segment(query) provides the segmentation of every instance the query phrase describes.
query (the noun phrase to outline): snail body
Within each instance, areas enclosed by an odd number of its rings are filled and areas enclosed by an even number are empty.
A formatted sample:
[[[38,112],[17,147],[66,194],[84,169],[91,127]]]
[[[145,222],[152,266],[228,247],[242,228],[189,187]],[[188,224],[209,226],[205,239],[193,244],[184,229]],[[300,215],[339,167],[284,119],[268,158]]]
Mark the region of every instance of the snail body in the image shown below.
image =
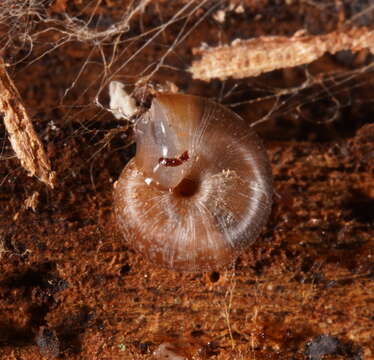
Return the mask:
[[[137,146],[136,155],[126,166],[115,186],[114,203],[116,218],[122,233],[131,246],[147,256],[151,261],[173,269],[191,271],[214,269],[230,264],[241,251],[256,240],[267,220],[270,213],[272,200],[272,179],[270,166],[263,146],[259,138],[246,122],[236,114],[222,106],[207,99],[188,95],[168,94],[159,94],[153,100],[150,110],[143,115],[135,125],[135,133]]]

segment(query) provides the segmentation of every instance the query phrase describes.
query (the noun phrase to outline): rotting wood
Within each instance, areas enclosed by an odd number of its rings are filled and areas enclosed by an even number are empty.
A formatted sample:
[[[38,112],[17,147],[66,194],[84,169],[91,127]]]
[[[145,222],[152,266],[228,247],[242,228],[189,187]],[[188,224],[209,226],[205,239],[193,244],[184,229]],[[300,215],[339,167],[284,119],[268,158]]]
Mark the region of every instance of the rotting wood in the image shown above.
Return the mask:
[[[55,177],[55,173],[51,169],[49,160],[43,148],[43,146],[36,133],[18,92],[6,69],[6,66],[2,58],[0,58],[0,115],[2,115],[6,129],[9,135],[9,139],[13,149],[23,168],[27,170],[29,176],[35,176],[43,182],[53,188]]]
[[[370,52],[374,54],[374,30],[363,27],[346,30],[335,31],[324,35],[316,36],[311,36],[298,32],[293,37],[275,36],[265,36],[247,40],[235,40],[232,44],[213,48],[203,49],[194,49],[195,54],[201,55],[201,59],[194,61],[189,71],[193,74],[193,78],[208,81],[215,78],[223,80],[230,78],[239,79],[247,77],[255,76],[278,69],[287,68],[310,63],[328,52],[332,54],[342,50],[358,51],[367,48]]]

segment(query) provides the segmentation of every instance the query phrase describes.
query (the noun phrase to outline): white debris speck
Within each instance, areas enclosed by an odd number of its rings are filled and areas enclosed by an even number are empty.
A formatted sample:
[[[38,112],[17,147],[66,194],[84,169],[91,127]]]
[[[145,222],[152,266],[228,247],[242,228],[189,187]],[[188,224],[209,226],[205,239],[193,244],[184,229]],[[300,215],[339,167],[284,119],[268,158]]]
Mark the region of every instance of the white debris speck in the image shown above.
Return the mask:
[[[214,19],[215,20],[220,23],[224,23],[225,21],[226,16],[226,12],[223,10],[219,10],[215,12],[212,16]]]
[[[176,347],[169,343],[162,343],[153,353],[153,357],[158,360],[188,360],[185,356],[178,354],[178,350]]]
[[[138,108],[134,99],[125,91],[124,86],[121,82],[116,81],[112,81],[109,85],[109,90],[110,102],[109,106],[111,111],[116,118],[117,119],[128,119],[137,113],[139,109]]]
[[[50,128],[50,129],[54,131],[58,131],[59,129],[55,124],[53,120],[51,120],[48,124],[48,125]]]
[[[152,179],[150,178],[145,178],[145,180],[144,180],[147,185],[150,185],[152,183]]]
[[[237,6],[235,10],[235,13],[240,14],[244,13],[245,10],[242,4],[241,4]]]

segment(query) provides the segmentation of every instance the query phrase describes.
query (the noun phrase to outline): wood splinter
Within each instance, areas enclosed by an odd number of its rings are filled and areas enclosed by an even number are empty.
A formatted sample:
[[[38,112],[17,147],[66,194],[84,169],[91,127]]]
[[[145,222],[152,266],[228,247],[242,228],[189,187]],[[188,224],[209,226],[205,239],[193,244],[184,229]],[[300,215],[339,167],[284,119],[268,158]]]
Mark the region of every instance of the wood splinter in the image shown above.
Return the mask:
[[[55,177],[55,173],[51,169],[49,160],[44,150],[43,146],[34,129],[30,118],[27,113],[17,89],[14,84],[8,73],[3,59],[0,56],[0,114],[3,118],[6,129],[9,135],[9,139],[12,147],[23,168],[27,171],[29,176],[35,176],[41,181],[53,188]]]
[[[339,30],[319,36],[309,35],[298,32],[293,37],[277,36],[263,36],[247,40],[235,40],[231,45],[227,45],[204,49],[194,49],[194,53],[201,56],[200,60],[195,60],[189,70],[192,74],[193,78],[208,81],[215,78],[225,80],[229,78],[238,79],[255,76],[278,69],[287,68],[311,63],[328,52],[334,54],[343,50],[359,51],[365,49],[374,54],[374,30],[363,27],[346,30]]]

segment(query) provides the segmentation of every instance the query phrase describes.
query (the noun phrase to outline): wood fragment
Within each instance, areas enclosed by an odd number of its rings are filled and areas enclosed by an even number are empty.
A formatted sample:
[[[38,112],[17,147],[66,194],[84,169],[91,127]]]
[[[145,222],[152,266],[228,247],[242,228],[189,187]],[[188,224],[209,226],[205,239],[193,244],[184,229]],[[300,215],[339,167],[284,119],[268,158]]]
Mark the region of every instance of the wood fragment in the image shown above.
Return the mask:
[[[109,106],[112,113],[116,119],[124,119],[129,120],[135,115],[139,112],[139,109],[134,98],[126,92],[124,84],[118,81],[111,81],[109,85],[109,92],[110,102]]]
[[[9,139],[13,149],[23,168],[27,171],[29,176],[35,176],[43,182],[53,188],[55,177],[55,173],[51,169],[49,161],[41,143],[34,129],[30,118],[23,104],[20,96],[12,80],[9,76],[4,61],[0,57],[0,114],[3,118],[6,129],[9,135]]]
[[[194,61],[189,71],[193,74],[193,78],[208,81],[215,78],[223,80],[230,78],[239,79],[247,77],[255,76],[278,69],[287,68],[310,63],[328,52],[332,54],[344,50],[350,50],[354,52],[367,48],[374,55],[374,30],[363,27],[346,30],[335,31],[324,35],[316,36],[312,36],[296,33],[293,37],[275,36],[265,36],[248,40],[236,40],[230,45],[221,46],[213,48],[203,49],[194,49],[195,54],[201,55],[201,59]]]
[[[30,196],[26,198],[24,204],[26,209],[28,209],[30,208],[35,212],[37,205],[38,207],[39,199],[39,195],[40,195],[38,191],[34,191]]]

